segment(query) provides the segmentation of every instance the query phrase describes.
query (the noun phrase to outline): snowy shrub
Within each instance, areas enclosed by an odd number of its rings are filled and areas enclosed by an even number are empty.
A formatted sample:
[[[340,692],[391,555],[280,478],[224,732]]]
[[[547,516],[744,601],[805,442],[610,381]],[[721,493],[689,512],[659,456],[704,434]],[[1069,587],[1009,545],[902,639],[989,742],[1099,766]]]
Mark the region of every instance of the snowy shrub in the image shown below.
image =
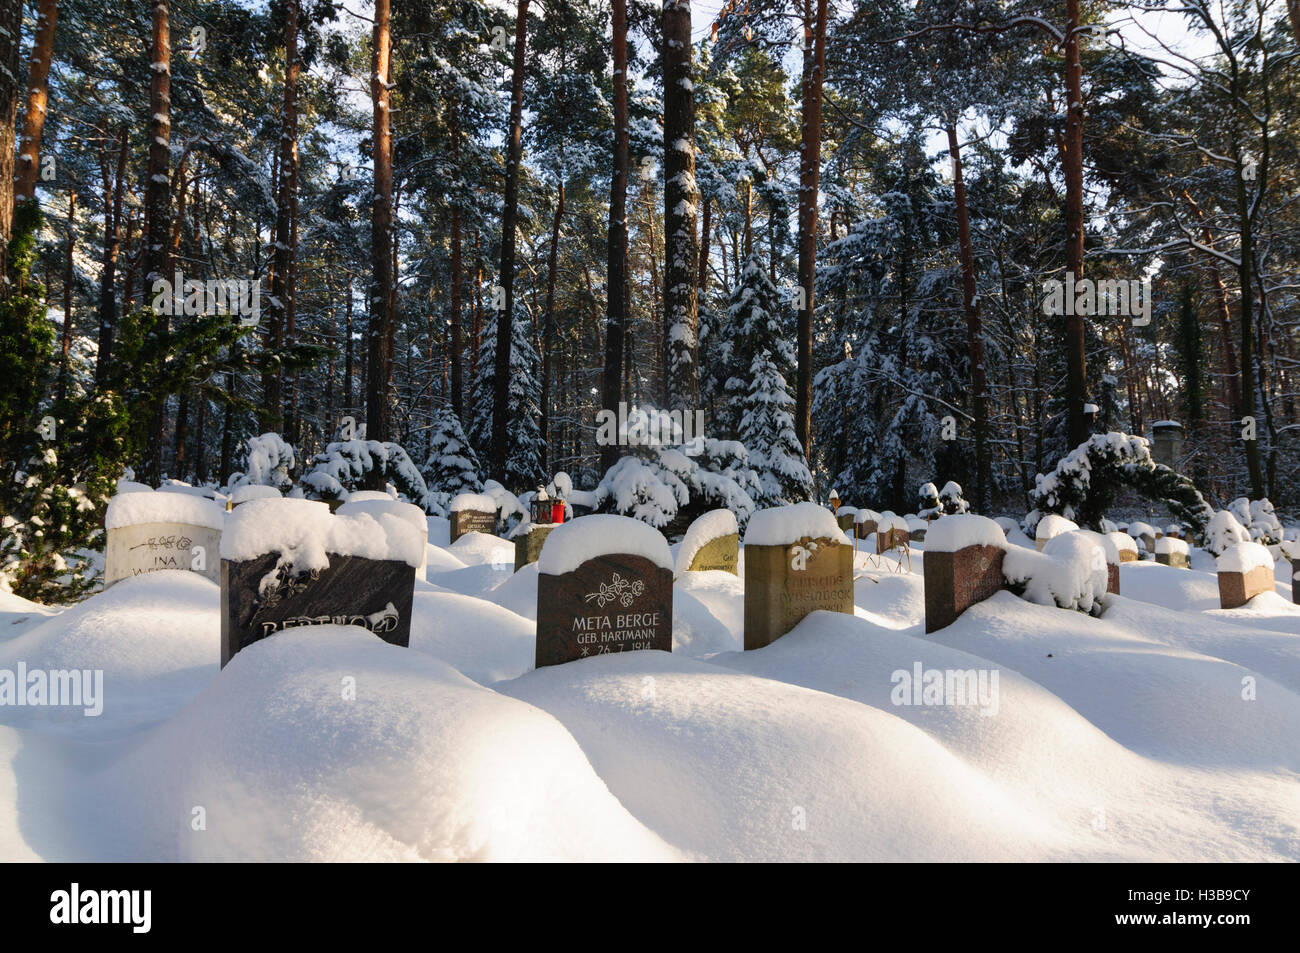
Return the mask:
[[[1008,588],[1030,602],[1086,612],[1094,616],[1100,614],[1107,587],[1108,573],[1105,552],[1097,543],[1080,533],[1069,532],[1051,538],[1041,553],[1019,546],[1008,547],[1003,564],[1003,576]]]
[[[679,509],[689,501],[689,491],[684,481],[656,461],[646,461],[636,457],[628,456],[622,458],[609,469],[601,482],[599,490],[613,512],[637,519],[661,530],[671,521]]]
[[[679,449],[669,447],[656,449],[647,457],[629,456],[621,458],[604,476],[595,494],[604,509],[641,520],[661,529],[672,521],[682,508],[689,506],[700,511],[722,508],[730,510],[742,527],[756,508],[755,500],[761,493],[758,476],[749,466],[746,448],[738,442],[702,438],[699,454],[688,455]]]
[[[422,476],[404,449],[396,443],[375,441],[359,438],[331,443],[310,461],[299,482],[309,498],[328,500],[344,500],[352,491],[361,488],[373,474],[392,483],[402,499],[429,511],[429,494]]]
[[[492,498],[499,515],[499,519],[510,529],[528,518],[528,510],[519,497],[512,493],[495,480],[488,480],[483,483],[482,494]]]
[[[421,472],[428,491],[428,512],[445,517],[449,500],[462,492],[478,493],[483,487],[479,475],[479,461],[464,432],[459,419],[450,406],[439,404],[434,413],[428,453]]]
[[[954,481],[948,481],[938,495],[945,515],[967,514],[970,509],[969,503],[964,499],[962,487]]]
[[[296,464],[295,450],[278,433],[268,432],[256,437],[248,437],[244,470],[231,475],[228,484],[230,489],[251,485],[275,487],[282,495],[293,487],[293,480],[290,474]]]
[[[1145,438],[1115,432],[1095,434],[1061,460],[1051,474],[1037,474],[1032,500],[1038,512],[1059,514],[1094,529],[1100,529],[1103,516],[1112,505],[1120,486],[1128,486],[1168,506],[1175,516],[1192,527],[1199,536],[1214,512],[1189,479],[1152,460]]]
[[[1250,540],[1266,545],[1280,543],[1284,535],[1282,526],[1275,513],[1272,503],[1266,498],[1253,501],[1243,497],[1230,502],[1228,508],[1241,524],[1248,532]]]
[[[944,512],[939,497],[939,492],[933,483],[928,482],[921,485],[918,491],[918,503],[917,514],[920,518],[925,519],[941,516]]]
[[[1250,534],[1231,510],[1218,510],[1213,516],[1207,525],[1204,535],[1204,548],[1211,554],[1217,557],[1236,544],[1250,541]]]

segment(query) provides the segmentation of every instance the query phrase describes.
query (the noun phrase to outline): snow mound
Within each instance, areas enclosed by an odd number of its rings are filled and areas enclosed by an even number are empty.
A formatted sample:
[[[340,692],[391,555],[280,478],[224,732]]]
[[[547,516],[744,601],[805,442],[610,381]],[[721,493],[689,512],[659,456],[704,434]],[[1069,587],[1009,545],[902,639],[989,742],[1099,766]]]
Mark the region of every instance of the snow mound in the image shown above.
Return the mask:
[[[498,689],[548,711],[568,727],[614,795],[647,827],[695,859],[720,861],[985,860],[1027,859],[1036,853],[1027,845],[1045,836],[1039,825],[984,777],[925,734],[889,712],[766,678],[757,678],[674,654],[649,651],[606,656],[536,670]]]
[[[479,493],[460,493],[451,500],[449,511],[453,513],[465,511],[496,512],[498,502],[491,496]]]
[[[1165,555],[1177,553],[1187,555],[1190,553],[1190,548],[1187,542],[1178,538],[1167,536],[1163,536],[1155,541],[1155,550],[1156,554],[1165,554]]]
[[[1043,516],[1039,521],[1035,530],[1035,540],[1040,541],[1047,541],[1058,535],[1079,530],[1078,524],[1060,515],[1050,513]]]
[[[745,545],[770,546],[782,546],[794,544],[805,538],[828,538],[835,542],[850,544],[848,537],[843,533],[831,511],[813,502],[802,502],[783,506],[760,510],[752,515],[748,523],[744,540]]]
[[[1256,567],[1263,567],[1271,570],[1274,565],[1274,559],[1267,547],[1251,542],[1240,542],[1229,547],[1217,558],[1216,567],[1218,572],[1231,573],[1248,573]]]
[[[115,496],[109,502],[105,517],[106,530],[147,523],[179,523],[221,530],[225,524],[226,512],[220,505],[208,499],[187,493],[132,490]]]
[[[546,537],[538,562],[540,573],[559,575],[572,571],[590,559],[609,554],[633,555],[643,557],[655,565],[672,571],[673,562],[667,541],[659,531],[639,520],[612,514],[596,514],[583,517],[559,526]]]
[[[394,647],[355,627],[324,626],[281,633],[241,651],[193,705],[163,726],[96,781],[97,813],[130,836],[128,859],[219,861],[423,860],[449,861],[666,860],[676,855],[630,816],[593,772],[574,740],[554,719],[533,708],[480,687],[449,667],[416,651]],[[207,830],[194,833],[189,824],[191,805],[203,807]]]
[[[360,513],[353,515],[331,514],[326,503],[287,498],[274,500],[254,500],[242,505],[231,513],[221,542],[221,558],[246,562],[268,553],[278,552],[299,570],[323,569],[329,566],[327,554],[351,555],[377,560],[400,560],[414,567],[420,567],[425,543],[423,531],[406,519],[390,512]]]
[[[1003,576],[1029,602],[1096,614],[1100,612],[1107,587],[1108,572],[1104,552],[1096,543],[1077,532],[1067,532],[1049,539],[1041,553],[1021,547],[1009,547],[1003,563]]]
[[[99,716],[85,717],[82,708],[0,706],[0,721],[80,736],[116,735],[162,720],[190,701],[218,671],[220,654],[219,586],[197,573],[175,570],[166,570],[127,578],[0,645],[0,669],[14,670],[20,661],[31,671],[99,670],[103,672],[103,711]]]
[[[257,484],[247,484],[236,487],[231,490],[230,497],[232,504],[240,504],[259,499],[276,499],[282,496],[279,490],[273,486]]]
[[[981,516],[966,514],[954,514],[935,521],[929,526],[925,540],[926,552],[955,552],[972,545],[994,546],[1000,549],[1006,549],[1007,539],[1002,529],[994,520]]]

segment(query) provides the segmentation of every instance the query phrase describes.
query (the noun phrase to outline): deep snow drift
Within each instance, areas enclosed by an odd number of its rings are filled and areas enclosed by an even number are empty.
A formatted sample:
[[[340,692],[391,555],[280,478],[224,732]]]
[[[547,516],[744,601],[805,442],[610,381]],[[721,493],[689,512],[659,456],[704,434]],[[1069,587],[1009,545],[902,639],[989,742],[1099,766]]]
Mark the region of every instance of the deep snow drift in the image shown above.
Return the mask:
[[[160,572],[129,579],[63,612],[0,594],[0,670],[102,670],[103,714],[88,716],[79,708],[0,706],[0,860],[1300,860],[1300,609],[1290,602],[1290,573],[1279,566],[1277,589],[1236,610],[1220,611],[1212,556],[1194,550],[1191,571],[1144,561],[1123,564],[1121,596],[1104,596],[1100,618],[999,593],[931,636],[923,634],[923,546],[913,547],[910,574],[894,554],[855,557],[855,615],[816,613],[766,649],[743,653],[743,577],[722,572],[680,573],[674,587],[674,651],[609,655],[533,671],[538,566],[512,573],[513,547],[507,541],[472,533],[448,547],[444,521],[430,532],[427,578],[417,579],[410,649],[389,646],[363,629],[331,626],[286,631],[250,646],[219,672],[219,589],[194,573]],[[931,672],[969,672],[973,691],[963,704],[930,704],[916,679]]]

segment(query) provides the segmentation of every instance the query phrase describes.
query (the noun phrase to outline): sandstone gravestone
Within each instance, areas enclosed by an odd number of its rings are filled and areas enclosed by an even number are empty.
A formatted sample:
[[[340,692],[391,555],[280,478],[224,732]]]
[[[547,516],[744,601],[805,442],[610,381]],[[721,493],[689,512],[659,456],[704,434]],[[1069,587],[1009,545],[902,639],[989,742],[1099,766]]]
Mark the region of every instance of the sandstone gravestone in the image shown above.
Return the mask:
[[[718,509],[701,515],[688,528],[679,547],[676,566],[678,574],[687,571],[722,571],[738,575],[739,530],[735,516],[730,510]]]
[[[794,628],[806,616],[817,609],[853,614],[853,547],[829,511],[811,502],[757,511],[750,519],[745,538],[744,641],[746,651],[766,646]]]
[[[1189,569],[1190,565],[1189,557],[1190,551],[1188,543],[1174,537],[1163,536],[1156,538],[1155,545],[1156,562],[1176,568]]]
[[[289,628],[330,624],[360,626],[393,645],[408,646],[416,566],[422,555],[424,540],[410,522],[392,513],[335,515],[324,504],[303,500],[251,500],[233,513],[222,541],[221,578],[221,663],[223,668],[234,655],[252,643]]]
[[[1274,560],[1270,551],[1264,546],[1251,542],[1232,545],[1216,560],[1217,578],[1222,609],[1231,609],[1241,607],[1258,595],[1274,590]]]
[[[964,514],[947,516],[934,522],[929,532],[923,568],[924,574],[925,626],[927,633],[946,627],[970,606],[990,597],[1003,588],[1002,565],[1007,544],[1002,529],[992,520],[980,516]]]
[[[479,532],[494,536],[497,526],[497,510],[495,502],[492,497],[485,494],[462,493],[453,498],[450,505],[450,515],[449,542],[453,543],[461,536],[470,532]]]
[[[851,506],[841,505],[835,514],[837,522],[842,531],[848,534],[853,533],[857,509]]]
[[[1139,557],[1136,540],[1127,533],[1117,531],[1106,534],[1118,550],[1121,563],[1137,561]]]
[[[112,497],[105,516],[106,539],[104,581],[105,589],[121,579],[169,569],[196,572],[215,582],[219,581],[219,549],[226,513],[218,503],[194,495],[174,492],[134,491]]]
[[[643,650],[672,651],[672,559],[665,537],[640,520],[602,513],[557,526],[546,538],[539,561],[535,664],[538,668],[600,655]]]
[[[514,537],[515,554],[514,571],[518,571],[528,564],[538,561],[545,541],[549,535],[559,524],[529,524],[527,531],[520,533]]]

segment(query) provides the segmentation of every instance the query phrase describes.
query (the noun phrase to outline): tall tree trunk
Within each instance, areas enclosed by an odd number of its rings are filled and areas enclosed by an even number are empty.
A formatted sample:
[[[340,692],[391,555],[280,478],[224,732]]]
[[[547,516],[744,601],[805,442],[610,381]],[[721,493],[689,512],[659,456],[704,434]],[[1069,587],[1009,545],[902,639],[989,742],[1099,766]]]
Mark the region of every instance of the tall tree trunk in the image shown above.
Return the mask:
[[[450,366],[451,378],[450,385],[452,410],[464,426],[465,420],[463,394],[463,276],[462,213],[459,194],[452,197],[450,229],[451,254],[450,269]],[[454,160],[453,167],[459,169],[459,129],[458,104],[454,98],[449,104],[449,120]]]
[[[389,440],[389,381],[391,377],[391,341],[394,331],[390,305],[392,290],[392,203],[393,189],[390,72],[391,37],[390,32],[390,0],[376,0],[371,78],[373,109],[373,150],[374,182],[372,212],[372,278],[369,296],[367,407],[367,437],[382,442]],[[367,481],[369,489],[379,489],[384,479],[374,472]]]
[[[551,346],[555,336],[555,323],[554,304],[560,228],[565,206],[565,186],[562,180],[558,187],[556,212],[554,216],[549,254],[544,313],[544,327],[540,349],[542,361],[541,380],[541,407],[540,434],[543,444],[547,446],[550,413],[551,355]],[[544,446],[542,462],[544,467],[548,465],[548,453]]]
[[[1250,197],[1244,176],[1239,166],[1236,178],[1238,216],[1240,224],[1240,240],[1238,278],[1240,287],[1241,377],[1242,409],[1255,425],[1252,429],[1257,432],[1259,428],[1254,414],[1259,401],[1256,392],[1254,297],[1254,262],[1253,217],[1250,210]],[[1248,473],[1251,485],[1251,499],[1262,499],[1266,494],[1264,476],[1258,446],[1259,440],[1243,438]],[[1247,424],[1240,425],[1244,431]]]
[[[976,454],[975,508],[980,512],[988,512],[991,500],[991,463],[988,442],[988,400],[984,342],[979,306],[967,197],[964,185],[962,161],[955,123],[948,122],[946,131],[953,174],[955,200],[958,224],[959,250],[963,279],[963,304],[967,330]]]
[[[19,66],[23,5],[22,0],[0,0],[0,298],[8,297],[11,291],[8,273],[8,247],[13,225],[14,151],[15,126],[20,92],[17,81]]]
[[[15,172],[14,201],[32,200],[39,171],[39,157],[48,99],[48,80],[57,15],[57,0],[39,0],[37,22],[30,61],[26,106],[19,149],[19,157]]]
[[[1066,65],[1066,125],[1062,152],[1066,191],[1067,267],[1076,282],[1083,278],[1084,254],[1083,187],[1083,161],[1082,157],[1084,112],[1082,85],[1080,0],[1067,0],[1067,15],[1065,49]],[[1073,448],[1088,439],[1088,426],[1084,412],[1086,386],[1085,316],[1071,312],[1066,318],[1066,352],[1067,370],[1066,397],[1069,447]]]
[[[354,409],[353,398],[354,361],[353,354],[353,300],[352,275],[348,274],[345,296],[345,366],[344,401],[343,406],[349,410]]]
[[[697,231],[698,190],[695,178],[695,110],[692,72],[691,9],[689,0],[666,0],[663,7],[664,65],[664,219],[665,223],[664,328],[667,366],[665,370],[668,408],[693,411],[699,399],[698,344],[698,275],[699,243]]]
[[[116,169],[110,180],[107,154],[101,160],[104,185],[105,207],[104,230],[104,251],[101,272],[98,317],[98,344],[96,362],[96,385],[102,387],[109,379],[117,320],[115,289],[116,269],[120,251],[122,208],[128,148],[128,126],[121,127]]]
[[[70,189],[68,194],[67,233],[65,264],[63,280],[63,321],[61,337],[61,360],[58,380],[57,397],[60,404],[66,399],[72,335],[72,316],[74,269],[76,189]]]
[[[153,0],[150,58],[151,69],[149,143],[145,190],[145,238],[144,261],[146,274],[145,285],[151,295],[156,281],[171,281],[170,238],[170,57],[169,0]],[[155,487],[161,480],[164,423],[163,419],[168,393],[157,394],[150,430],[149,480]],[[155,314],[155,334],[160,341],[166,341],[169,333],[169,323],[167,314]]]
[[[283,423],[283,374],[278,361],[284,346],[289,316],[293,266],[292,228],[297,198],[298,145],[297,127],[298,123],[297,92],[301,63],[298,53],[299,17],[299,0],[286,0],[284,7],[283,40],[285,51],[285,69],[278,163],[279,167],[270,293],[267,311],[267,346],[271,357],[262,371],[263,402],[259,414],[259,426],[266,431],[280,431]]]
[[[501,263],[499,277],[504,293],[504,307],[497,315],[491,436],[490,471],[494,477],[504,481],[508,452],[509,380],[511,361],[512,326],[514,317],[514,276],[516,255],[515,242],[520,168],[522,153],[522,107],[529,0],[517,0],[512,72],[510,117],[507,138],[506,180],[502,217]]]
[[[627,77],[627,0],[613,0],[613,53],[614,141],[607,243],[607,272],[606,333],[602,393],[602,407],[617,413],[622,397],[624,330],[628,312],[627,303],[630,299],[628,277],[628,237],[626,202],[629,162],[629,111]],[[616,463],[619,456],[618,445],[612,443],[600,447],[600,467],[603,472]]]
[[[812,444],[811,421],[812,389],[812,322],[815,304],[815,280],[819,179],[822,136],[822,93],[825,71],[827,0],[803,0],[804,18],[800,176],[798,211],[798,277],[804,304],[797,317],[797,358],[795,424],[797,436],[807,457],[811,459]]]

